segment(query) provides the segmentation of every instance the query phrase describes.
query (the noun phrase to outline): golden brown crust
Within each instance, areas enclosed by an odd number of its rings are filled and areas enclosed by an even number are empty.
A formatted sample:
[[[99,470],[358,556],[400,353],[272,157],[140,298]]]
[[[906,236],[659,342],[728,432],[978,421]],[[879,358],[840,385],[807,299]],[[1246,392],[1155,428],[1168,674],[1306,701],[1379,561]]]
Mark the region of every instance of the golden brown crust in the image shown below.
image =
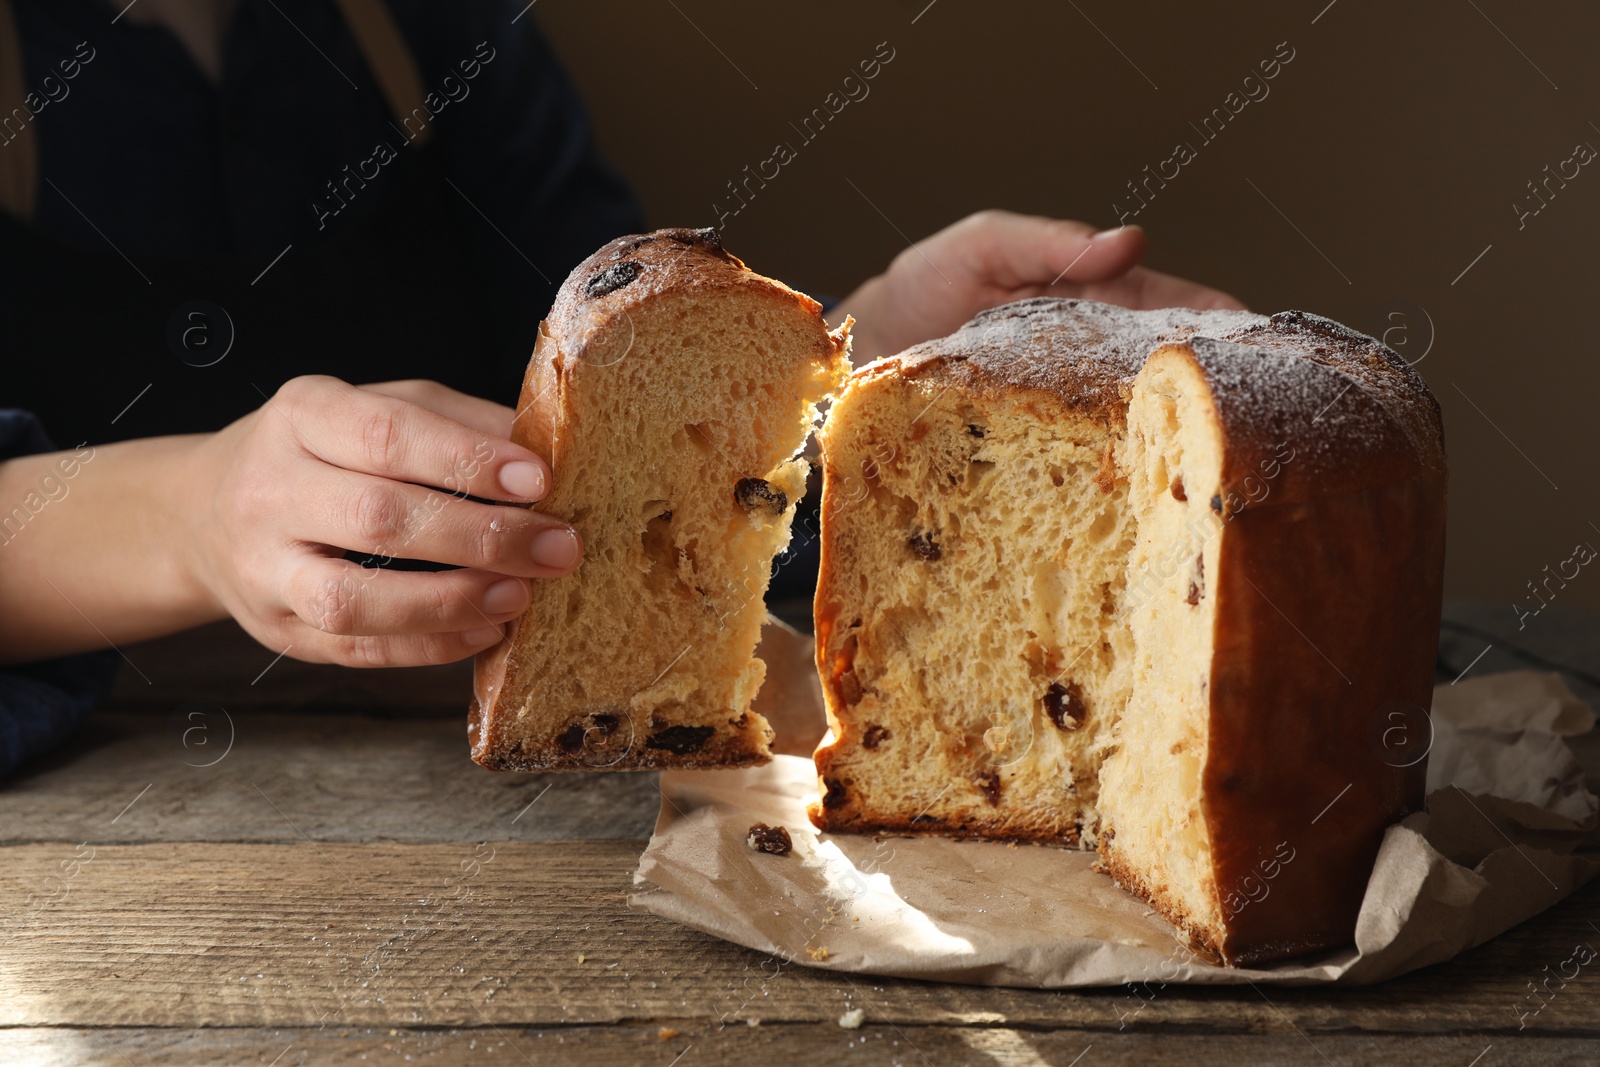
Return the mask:
[[[1210,706],[1211,750],[1204,771],[1203,793],[1208,822],[1229,831],[1213,837],[1213,864],[1219,889],[1249,888],[1254,877],[1270,895],[1233,915],[1225,948],[1230,957],[1274,958],[1268,946],[1285,946],[1280,955],[1348,942],[1385,829],[1423,805],[1427,761],[1403,765],[1424,737],[1403,749],[1385,744],[1391,730],[1426,732],[1442,596],[1445,500],[1442,478],[1396,483],[1293,505],[1250,508],[1230,522],[1212,590],[1218,601]],[[1281,845],[1296,856],[1265,883],[1258,866]]]
[[[562,338],[565,353],[580,360],[609,321],[663,293],[757,285],[820,315],[821,307],[811,298],[748,269],[741,260],[724,249],[716,230],[675,228],[616,238],[575,267],[560,289],[546,321],[551,332]]]
[[[1442,471],[1445,465],[1440,408],[1422,380],[1399,355],[1378,341],[1321,316],[1288,310],[1268,317],[1247,312],[1170,309],[1136,311],[1090,301],[1040,297],[981,312],[951,336],[927,342],[855,372],[851,383],[890,373],[1016,402],[1026,399],[1100,418],[1110,427],[1124,426],[1131,383],[1154,350],[1169,345],[1191,348],[1212,379],[1228,434],[1237,444],[1235,469],[1225,472],[1224,483],[1239,486],[1277,442],[1296,437],[1305,462],[1283,485],[1285,495],[1312,497],[1338,487],[1353,488],[1416,476],[1416,467]],[[1251,350],[1245,361],[1230,352],[1238,345]],[[1262,361],[1278,364],[1268,376]]]
[[[1179,347],[1200,367],[1210,387],[1227,445],[1222,477],[1226,515],[1256,503],[1263,471],[1271,471],[1268,500],[1276,507],[1402,481],[1444,479],[1446,467],[1439,404],[1411,368],[1379,342],[1326,319],[1300,312],[1281,312],[1264,323],[1221,337],[1198,335]],[[1281,463],[1285,445],[1293,449],[1294,461]]]
[[[894,373],[1013,402],[1032,397],[1053,408],[1062,404],[1077,413],[1100,418],[1110,427],[1124,426],[1130,385],[1150,353],[1162,343],[1183,341],[1201,329],[1219,336],[1267,323],[1264,317],[1246,312],[1221,311],[1201,312],[1178,308],[1137,311],[1086,300],[1039,297],[983,311],[951,336],[926,342],[855,373],[852,380],[882,373]]]
[[[1379,341],[1329,319],[1301,311],[1284,311],[1259,324],[1225,335],[1226,340],[1260,349],[1288,352],[1302,360],[1337,371],[1350,387],[1365,393],[1386,413],[1391,423],[1404,434],[1418,463],[1427,469],[1442,471],[1446,462],[1439,405],[1420,376],[1399,355]],[[1346,391],[1342,387],[1332,400],[1318,407],[1306,427],[1336,439],[1347,436],[1340,428],[1340,399]],[[1304,413],[1299,406],[1280,403],[1285,417]],[[1342,457],[1333,456],[1333,465],[1342,465]],[[1247,428],[1240,424],[1234,431],[1241,433]]]
[[[561,415],[571,410],[562,393],[582,363],[606,366],[623,359],[632,340],[629,313],[664,292],[741,288],[758,291],[776,300],[791,303],[820,319],[821,307],[810,297],[753,271],[723,248],[716,230],[678,228],[616,238],[575,267],[561,287],[546,320],[542,322],[518,401],[512,439],[559,465],[562,441],[556,435]],[[826,364],[848,349],[848,329],[819,340],[815,358]]]
[[[666,229],[612,240],[573,269],[561,287],[547,319],[541,323],[518,401],[511,439],[545,457],[557,472],[566,466],[569,443],[581,432],[570,393],[586,369],[612,366],[625,357],[633,341],[632,314],[663,294],[739,289],[793,307],[815,318],[819,328],[814,358],[825,365],[841,359],[848,348],[848,328],[828,333],[816,301],[750,269],[723,248],[716,230]],[[706,738],[684,732],[703,728],[646,721],[635,738],[627,715],[588,715],[570,747],[527,746],[516,727],[517,709],[529,688],[519,620],[509,624],[505,641],[477,655],[468,730],[473,759],[493,770],[601,769],[634,770],[744,766],[768,762],[771,734],[758,715],[737,715]],[[535,508],[573,522],[546,501]]]
[[[571,753],[543,748],[526,749],[515,741],[502,741],[499,748],[484,751],[481,757],[474,752],[474,761],[489,771],[538,772],[556,770],[646,771],[672,768],[685,769],[717,769],[759,765],[770,762],[770,754],[741,742],[742,735],[714,735],[710,744],[692,753],[682,751],[681,734],[658,737],[658,743],[669,747],[652,748],[648,740],[642,746],[626,732],[628,718],[618,716],[623,731],[612,735],[589,727],[580,734],[578,742]],[[469,711],[469,738],[481,719],[478,703],[475,699]]]
[[[925,815],[909,817],[901,814],[871,810],[840,811],[828,809],[821,800],[808,805],[808,816],[813,825],[826,832],[879,833],[912,836],[936,836],[964,840],[1012,841],[1020,843],[1076,847],[1081,843],[1076,828],[1061,828],[1049,819],[1027,820],[1012,818],[1002,823],[997,820],[979,819],[955,821]],[[827,775],[823,774],[823,792],[827,795]],[[819,756],[819,774],[824,760]]]

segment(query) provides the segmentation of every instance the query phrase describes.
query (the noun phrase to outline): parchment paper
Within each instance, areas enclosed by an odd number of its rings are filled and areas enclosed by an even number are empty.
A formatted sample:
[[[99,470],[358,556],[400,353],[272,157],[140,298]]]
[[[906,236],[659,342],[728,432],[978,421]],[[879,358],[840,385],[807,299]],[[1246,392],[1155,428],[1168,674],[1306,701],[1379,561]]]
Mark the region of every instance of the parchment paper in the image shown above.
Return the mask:
[[[1524,921],[1562,899],[1600,871],[1600,856],[1573,854],[1597,826],[1600,802],[1584,788],[1583,771],[1564,739],[1592,729],[1596,716],[1553,674],[1521,670],[1436,688],[1426,810],[1388,829],[1370,879],[1351,947],[1259,968],[1225,968],[1204,963],[1177,941],[1169,924],[1093,869],[1091,852],[985,842],[817,833],[804,812],[817,791],[810,759],[784,754],[765,767],[733,771],[662,773],[663,803],[654,834],[640,861],[632,904],[719,937],[799,964],[855,972],[980,984],[1054,988],[1156,981],[1192,983],[1371,983],[1449,958]],[[810,668],[810,639],[769,623],[760,652],[770,667],[764,707],[784,733],[783,751],[809,751],[823,729],[819,687]],[[757,852],[745,844],[750,826],[757,821],[788,828],[795,850],[784,858]]]

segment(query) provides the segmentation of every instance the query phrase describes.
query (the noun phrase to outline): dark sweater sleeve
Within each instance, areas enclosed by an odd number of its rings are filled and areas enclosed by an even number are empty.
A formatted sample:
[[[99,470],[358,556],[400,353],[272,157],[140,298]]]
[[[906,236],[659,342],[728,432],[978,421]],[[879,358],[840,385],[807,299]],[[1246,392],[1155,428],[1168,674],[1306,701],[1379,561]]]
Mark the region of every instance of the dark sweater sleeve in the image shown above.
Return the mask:
[[[417,56],[428,90],[447,101],[452,92],[464,97],[445,104],[436,122],[456,217],[467,242],[487,307],[515,310],[491,321],[493,350],[509,361],[501,370],[509,380],[520,383],[541,320],[548,311],[558,286],[575,265],[612,238],[644,229],[643,213],[627,182],[600,154],[582,98],[538,26],[526,0],[465,0],[447,5],[425,5],[416,0],[394,0],[398,20]]]
[[[9,776],[23,763],[61,744],[83,719],[91,708],[109,693],[121,658],[115,651],[107,650],[0,668],[0,780]],[[27,411],[0,409],[0,460],[55,450],[37,419]],[[5,537],[26,537],[31,532],[24,527],[19,533],[6,532]],[[0,566],[7,566],[4,543],[0,543]]]

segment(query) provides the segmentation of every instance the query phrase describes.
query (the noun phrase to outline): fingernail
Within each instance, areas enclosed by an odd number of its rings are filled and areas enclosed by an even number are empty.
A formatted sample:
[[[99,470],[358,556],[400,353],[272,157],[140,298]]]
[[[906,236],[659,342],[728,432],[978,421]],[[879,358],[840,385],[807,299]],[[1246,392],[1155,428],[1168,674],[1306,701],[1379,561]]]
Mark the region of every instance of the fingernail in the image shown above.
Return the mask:
[[[497,626],[487,626],[465,631],[462,635],[463,642],[469,646],[486,646],[498,641],[504,636],[501,628]]]
[[[569,529],[556,528],[543,531],[534,537],[531,548],[533,561],[541,565],[556,570],[567,570],[576,564],[581,554],[581,548],[576,532]]]
[[[481,607],[486,614],[495,615],[521,610],[527,599],[528,592],[526,582],[516,578],[505,578],[488,586],[482,598]]]
[[[1126,231],[1139,228],[1135,225],[1124,225],[1099,231],[1091,235],[1091,240],[1099,240],[1108,239]]]
[[[539,465],[528,461],[512,461],[501,467],[499,474],[499,483],[507,493],[517,497],[532,500],[539,500],[545,495],[546,483],[544,471]]]

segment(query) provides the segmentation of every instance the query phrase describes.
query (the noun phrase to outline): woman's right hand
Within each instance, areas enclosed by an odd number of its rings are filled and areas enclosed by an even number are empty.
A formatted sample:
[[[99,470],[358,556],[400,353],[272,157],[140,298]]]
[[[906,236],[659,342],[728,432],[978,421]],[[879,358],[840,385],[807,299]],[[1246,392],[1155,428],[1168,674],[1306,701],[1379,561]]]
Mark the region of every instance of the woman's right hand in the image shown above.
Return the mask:
[[[297,659],[360,666],[401,666],[455,661],[493,645],[529,602],[529,579],[559,577],[577,568],[583,549],[570,526],[524,506],[544,497],[552,481],[546,460],[509,441],[513,410],[424,380],[356,387],[328,376],[292,378],[260,409],[198,443],[189,513],[196,516],[194,567],[197,582],[256,639]],[[429,572],[364,567],[343,557],[345,552],[434,561],[462,569]],[[508,503],[480,503],[467,495]]]

